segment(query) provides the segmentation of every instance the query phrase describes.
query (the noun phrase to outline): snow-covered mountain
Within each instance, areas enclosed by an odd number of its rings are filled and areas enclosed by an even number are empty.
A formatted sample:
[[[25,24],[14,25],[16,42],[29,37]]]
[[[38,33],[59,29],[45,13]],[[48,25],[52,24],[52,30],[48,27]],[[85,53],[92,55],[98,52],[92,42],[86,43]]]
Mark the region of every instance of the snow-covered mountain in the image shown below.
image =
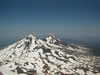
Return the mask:
[[[78,45],[65,43],[65,42],[57,38],[52,34],[50,34],[42,40],[32,35],[30,35],[19,41],[7,47],[0,51],[0,65],[4,68],[10,71],[17,73],[19,75],[100,75],[100,57],[94,56],[91,51],[91,49],[84,47]]]

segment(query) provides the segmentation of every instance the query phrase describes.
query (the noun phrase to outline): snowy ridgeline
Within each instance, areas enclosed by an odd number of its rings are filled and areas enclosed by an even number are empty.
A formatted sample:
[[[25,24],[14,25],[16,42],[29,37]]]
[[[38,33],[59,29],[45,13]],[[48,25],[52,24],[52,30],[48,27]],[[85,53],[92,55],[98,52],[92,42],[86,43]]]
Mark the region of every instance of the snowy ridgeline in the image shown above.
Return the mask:
[[[15,43],[9,46],[1,51],[0,52],[0,63],[1,65],[0,72],[4,74],[2,75],[100,75],[100,57],[94,56],[91,51],[91,49],[78,45],[66,43],[63,41],[57,38],[52,34],[50,34],[42,40],[32,35],[30,35],[22,40]]]

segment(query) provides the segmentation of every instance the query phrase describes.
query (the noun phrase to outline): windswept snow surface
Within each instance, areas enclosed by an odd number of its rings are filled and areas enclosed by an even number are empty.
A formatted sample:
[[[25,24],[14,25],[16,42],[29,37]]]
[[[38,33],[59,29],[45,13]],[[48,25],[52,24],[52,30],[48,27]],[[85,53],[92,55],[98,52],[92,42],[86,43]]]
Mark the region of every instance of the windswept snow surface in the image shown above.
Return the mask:
[[[19,75],[17,74],[5,69],[6,68],[0,67],[0,75]]]

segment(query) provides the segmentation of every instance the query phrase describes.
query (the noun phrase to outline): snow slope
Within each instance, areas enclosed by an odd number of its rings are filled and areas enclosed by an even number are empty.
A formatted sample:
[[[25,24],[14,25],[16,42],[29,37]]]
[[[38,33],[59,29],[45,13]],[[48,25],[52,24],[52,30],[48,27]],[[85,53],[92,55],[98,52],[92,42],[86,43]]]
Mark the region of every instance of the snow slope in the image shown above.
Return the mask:
[[[6,69],[10,71],[14,72],[20,75],[86,75],[84,74],[91,75],[96,75],[97,73],[100,74],[100,57],[94,56],[95,55],[91,54],[91,50],[88,48],[73,44],[65,44],[64,41],[61,40],[57,38],[52,34],[50,34],[43,40],[42,40],[32,35],[30,35],[19,41],[9,46],[1,51],[0,52],[0,65]]]
[[[5,69],[6,68],[0,67],[0,75],[19,75],[17,74]]]

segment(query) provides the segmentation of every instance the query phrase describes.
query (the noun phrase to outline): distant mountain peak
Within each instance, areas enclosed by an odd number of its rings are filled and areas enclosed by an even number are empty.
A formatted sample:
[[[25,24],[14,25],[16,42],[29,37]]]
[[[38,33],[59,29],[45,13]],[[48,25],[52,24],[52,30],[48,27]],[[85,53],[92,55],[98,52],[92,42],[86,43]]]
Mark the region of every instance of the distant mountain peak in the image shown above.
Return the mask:
[[[48,36],[49,37],[56,38],[56,37],[53,33],[49,33]]]
[[[61,40],[57,38],[56,37],[53,33],[49,33],[44,39],[44,41],[49,42],[47,43],[55,44],[59,41]]]

